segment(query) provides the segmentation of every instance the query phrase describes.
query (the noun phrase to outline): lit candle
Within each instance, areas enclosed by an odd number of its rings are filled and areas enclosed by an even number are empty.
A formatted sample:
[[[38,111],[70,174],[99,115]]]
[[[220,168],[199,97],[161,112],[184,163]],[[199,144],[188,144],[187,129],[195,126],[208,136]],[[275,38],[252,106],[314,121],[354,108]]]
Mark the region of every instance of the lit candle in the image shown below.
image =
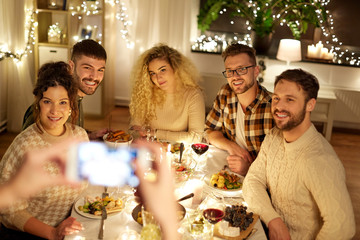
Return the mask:
[[[328,49],[327,48],[323,48],[322,47],[321,52],[320,58],[323,59],[327,59],[328,57]]]
[[[316,58],[316,47],[313,45],[308,45],[308,50],[307,54],[309,58]]]
[[[327,56],[328,61],[329,60],[333,60],[334,56],[334,54],[331,49]]]
[[[319,41],[316,45],[316,58],[321,58],[321,51],[323,47],[323,45],[321,41]]]

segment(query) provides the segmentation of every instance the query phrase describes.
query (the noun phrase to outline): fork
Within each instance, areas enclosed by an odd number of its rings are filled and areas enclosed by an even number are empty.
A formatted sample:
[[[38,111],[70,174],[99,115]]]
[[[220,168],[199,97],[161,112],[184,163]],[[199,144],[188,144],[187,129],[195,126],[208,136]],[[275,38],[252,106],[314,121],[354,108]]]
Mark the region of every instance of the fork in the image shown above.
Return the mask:
[[[99,239],[103,239],[104,231],[104,222],[107,218],[107,212],[105,207],[103,204],[102,209],[102,211],[101,224],[98,237]],[[104,188],[104,192],[102,194],[102,199],[103,199],[108,196],[110,195],[107,192],[107,188],[109,187],[105,186]]]

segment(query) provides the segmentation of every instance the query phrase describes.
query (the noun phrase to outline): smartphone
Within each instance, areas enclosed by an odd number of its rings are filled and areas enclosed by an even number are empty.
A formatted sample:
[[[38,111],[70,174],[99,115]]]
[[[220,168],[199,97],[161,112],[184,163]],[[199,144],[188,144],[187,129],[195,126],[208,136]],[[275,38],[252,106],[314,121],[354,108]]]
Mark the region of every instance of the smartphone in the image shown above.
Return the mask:
[[[92,185],[117,186],[122,186],[127,184],[133,187],[137,187],[139,183],[139,178],[135,175],[134,160],[139,161],[141,165],[147,168],[150,166],[150,161],[148,160],[149,152],[146,148],[134,148],[126,146],[117,148],[112,148],[101,142],[86,142],[77,144],[71,147],[69,151],[68,162],[66,170],[66,175],[69,180],[74,181],[88,180]]]

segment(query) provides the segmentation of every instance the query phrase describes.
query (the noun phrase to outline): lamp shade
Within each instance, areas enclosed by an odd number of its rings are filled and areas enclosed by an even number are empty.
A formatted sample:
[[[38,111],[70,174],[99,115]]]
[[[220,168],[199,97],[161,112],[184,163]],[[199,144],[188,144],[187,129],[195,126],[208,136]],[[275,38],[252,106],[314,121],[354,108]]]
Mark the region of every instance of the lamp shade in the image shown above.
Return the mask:
[[[289,39],[281,39],[278,50],[276,58],[280,60],[287,61],[287,62],[294,61],[301,61],[302,57],[301,56],[301,43],[299,40]]]

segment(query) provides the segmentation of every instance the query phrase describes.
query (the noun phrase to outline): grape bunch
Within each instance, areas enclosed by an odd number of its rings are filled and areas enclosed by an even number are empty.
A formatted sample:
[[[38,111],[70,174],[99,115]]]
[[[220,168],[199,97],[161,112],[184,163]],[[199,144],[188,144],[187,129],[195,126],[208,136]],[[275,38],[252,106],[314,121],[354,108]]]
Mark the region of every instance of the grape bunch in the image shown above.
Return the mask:
[[[242,205],[233,205],[231,206],[227,206],[225,210],[225,215],[224,220],[228,222],[229,222],[231,227],[239,227],[241,231],[243,231],[247,229],[253,221],[253,214],[252,212],[248,213],[246,211],[247,207]]]

